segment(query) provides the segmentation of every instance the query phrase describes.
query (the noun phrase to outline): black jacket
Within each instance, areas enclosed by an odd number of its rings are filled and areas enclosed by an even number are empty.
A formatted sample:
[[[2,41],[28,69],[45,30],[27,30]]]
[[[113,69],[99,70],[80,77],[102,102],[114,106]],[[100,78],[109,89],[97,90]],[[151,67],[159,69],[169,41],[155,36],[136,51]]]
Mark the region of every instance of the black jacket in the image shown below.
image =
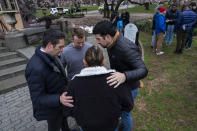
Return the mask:
[[[176,10],[174,13],[171,9],[167,11],[165,16],[166,20],[172,20],[168,22],[166,22],[166,24],[173,25],[177,24],[178,16],[179,16],[179,12],[176,8]]]
[[[114,88],[109,86],[106,82],[106,79],[110,74],[111,73],[101,74],[96,73],[94,76],[94,74],[83,76],[78,76],[71,80],[68,86],[69,94],[73,96],[74,100],[74,110],[73,114],[76,119],[78,124],[81,126],[84,131],[114,131],[118,124],[118,120],[120,116],[121,110],[124,110],[129,112],[133,107],[133,103],[130,91],[126,84],[122,84],[122,85],[115,89]],[[82,73],[85,69],[89,74],[91,68],[86,68],[82,70]],[[96,68],[97,73],[100,68],[101,67],[96,67]]]
[[[123,73],[126,75],[126,84],[128,84],[132,90],[138,87],[139,87],[139,80],[145,78],[148,72],[148,71],[144,63],[141,58],[140,54],[139,53],[139,48],[132,42],[126,38],[121,34],[120,34],[114,46],[110,49],[108,49],[108,52],[110,63],[111,68]]]
[[[62,105],[61,105],[59,100],[60,96],[63,92],[65,89],[66,81],[65,77],[62,73],[61,71],[55,63],[55,59],[53,58],[49,55],[41,51],[40,52],[40,47],[38,47],[35,52],[35,53],[32,57],[27,65],[25,73],[26,80],[27,80],[31,98],[33,107],[33,111],[34,117],[38,120],[46,120],[50,119],[54,117],[58,114],[62,114]]]
[[[123,14],[122,12],[121,17],[121,18],[123,22],[124,27],[128,24],[130,20],[130,16],[128,12],[127,12]]]

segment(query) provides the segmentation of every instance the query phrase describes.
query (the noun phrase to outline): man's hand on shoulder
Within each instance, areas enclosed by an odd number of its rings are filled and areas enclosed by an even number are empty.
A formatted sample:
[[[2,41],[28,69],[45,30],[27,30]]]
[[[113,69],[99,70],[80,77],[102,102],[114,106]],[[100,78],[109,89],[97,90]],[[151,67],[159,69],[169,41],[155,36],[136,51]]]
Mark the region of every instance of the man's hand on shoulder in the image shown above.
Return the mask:
[[[74,107],[73,103],[72,105],[73,101],[72,96],[67,96],[67,92],[66,92],[62,93],[62,95],[60,97],[60,103],[61,103],[65,106],[70,107]]]
[[[108,78],[107,76],[107,84],[111,85],[109,86],[114,86],[114,88],[117,88],[118,86],[126,81],[126,77],[124,73],[116,72],[112,73],[111,74]]]

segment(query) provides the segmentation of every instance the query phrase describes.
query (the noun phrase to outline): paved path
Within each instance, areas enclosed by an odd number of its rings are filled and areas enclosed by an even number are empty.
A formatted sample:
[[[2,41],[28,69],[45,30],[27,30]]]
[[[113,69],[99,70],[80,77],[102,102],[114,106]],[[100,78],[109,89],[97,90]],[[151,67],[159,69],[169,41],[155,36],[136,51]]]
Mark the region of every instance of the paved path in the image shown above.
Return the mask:
[[[39,122],[38,122],[33,118],[32,105],[30,98],[29,93],[28,87],[23,87],[7,93],[5,94],[0,95],[0,131],[46,131],[47,128],[46,127],[47,125],[45,121]]]

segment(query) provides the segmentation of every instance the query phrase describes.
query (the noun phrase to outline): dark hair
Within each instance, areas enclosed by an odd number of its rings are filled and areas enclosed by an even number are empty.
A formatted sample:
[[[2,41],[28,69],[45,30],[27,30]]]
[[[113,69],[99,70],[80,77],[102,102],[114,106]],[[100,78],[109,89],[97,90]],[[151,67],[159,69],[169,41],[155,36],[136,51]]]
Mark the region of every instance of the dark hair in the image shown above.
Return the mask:
[[[88,66],[101,66],[102,63],[104,58],[103,53],[103,52],[99,47],[98,45],[95,45],[89,48],[88,49],[85,54],[85,61],[87,62]]]
[[[177,7],[177,5],[176,4],[172,4],[171,7]]]
[[[191,2],[191,6],[196,6],[196,3],[195,2]]]
[[[76,36],[79,38],[81,38],[85,37],[85,31],[83,29],[79,28],[74,28],[73,33],[72,31],[72,35],[73,39],[75,35]]]
[[[45,48],[50,41],[52,44],[52,45],[56,46],[59,42],[60,39],[65,39],[65,36],[61,31],[53,29],[48,29],[50,30],[45,31],[43,37],[43,43],[42,47]]]
[[[164,4],[164,2],[159,2],[159,4]]]
[[[116,32],[114,28],[113,29],[113,24],[109,21],[105,20],[103,21],[101,21],[96,24],[93,30],[93,34],[96,34],[94,35],[98,34],[102,36],[106,36],[108,34],[113,37],[113,35],[114,37]]]
[[[182,12],[186,10],[188,7],[189,9],[189,5],[184,4],[183,6],[182,4],[182,9],[181,10]]]

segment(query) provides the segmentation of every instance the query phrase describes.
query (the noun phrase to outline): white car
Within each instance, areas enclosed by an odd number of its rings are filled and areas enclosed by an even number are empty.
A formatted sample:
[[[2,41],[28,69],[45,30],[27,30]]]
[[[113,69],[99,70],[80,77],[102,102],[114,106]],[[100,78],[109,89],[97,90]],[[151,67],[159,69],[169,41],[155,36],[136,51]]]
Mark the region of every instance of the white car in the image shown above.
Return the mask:
[[[63,13],[68,13],[69,11],[69,9],[63,9]]]
[[[50,14],[54,14],[58,13],[58,12],[57,8],[51,8],[50,10]]]

